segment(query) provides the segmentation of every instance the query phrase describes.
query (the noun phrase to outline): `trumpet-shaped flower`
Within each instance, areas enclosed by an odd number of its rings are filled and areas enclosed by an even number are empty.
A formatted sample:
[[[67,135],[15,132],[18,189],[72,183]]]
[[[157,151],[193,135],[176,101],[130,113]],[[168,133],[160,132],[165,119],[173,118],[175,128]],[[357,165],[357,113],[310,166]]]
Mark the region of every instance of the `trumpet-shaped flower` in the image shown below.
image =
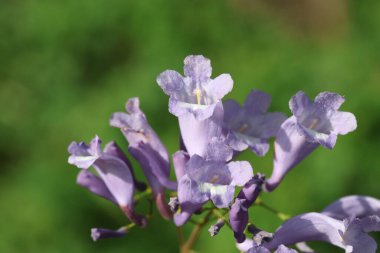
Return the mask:
[[[337,111],[344,101],[344,98],[338,94],[329,92],[323,92],[318,95],[313,102],[300,90],[290,101],[290,108],[293,115],[284,122],[276,136],[275,147],[275,153],[274,166],[272,175],[268,180],[265,186],[268,191],[274,190],[290,170],[300,162],[316,148],[321,145],[329,149],[333,148],[336,142],[338,134],[344,135],[355,130],[357,125],[355,117],[352,113]]]
[[[133,199],[134,189],[134,182],[132,174],[127,164],[119,157],[115,155],[114,151],[117,146],[112,142],[105,147],[104,152],[101,149],[101,141],[97,136],[92,140],[90,145],[88,145],[83,142],[80,143],[72,142],[67,150],[70,152],[69,163],[75,165],[79,168],[83,169],[87,169],[91,166],[94,167],[99,177],[88,171],[80,173],[77,180],[79,184],[84,186],[94,193],[110,200],[118,205],[128,217],[132,221],[141,226],[145,226],[146,222],[146,219],[136,214],[133,209],[134,205]]]

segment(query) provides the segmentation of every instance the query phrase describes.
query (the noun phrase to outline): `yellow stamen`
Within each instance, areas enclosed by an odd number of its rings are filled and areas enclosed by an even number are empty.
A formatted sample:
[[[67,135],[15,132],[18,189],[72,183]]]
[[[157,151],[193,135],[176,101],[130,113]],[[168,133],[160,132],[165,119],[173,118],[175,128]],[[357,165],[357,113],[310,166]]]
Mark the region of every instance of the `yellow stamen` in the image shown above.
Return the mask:
[[[197,87],[194,91],[194,93],[196,96],[197,100],[197,104],[200,105],[201,103],[201,90],[198,88]]]
[[[247,127],[249,127],[247,123],[245,123],[239,128],[238,132],[243,133],[249,128]]]

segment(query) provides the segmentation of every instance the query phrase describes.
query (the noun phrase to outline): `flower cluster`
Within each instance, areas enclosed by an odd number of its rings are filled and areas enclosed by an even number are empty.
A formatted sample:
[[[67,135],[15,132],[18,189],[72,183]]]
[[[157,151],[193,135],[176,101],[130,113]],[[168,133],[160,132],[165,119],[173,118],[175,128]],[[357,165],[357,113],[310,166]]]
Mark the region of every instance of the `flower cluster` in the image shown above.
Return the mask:
[[[278,112],[267,112],[271,102],[270,95],[254,89],[249,93],[243,105],[233,100],[222,101],[223,97],[232,90],[233,80],[229,74],[223,74],[213,79],[210,60],[200,55],[185,57],[184,76],[173,70],[164,71],[157,78],[157,83],[169,97],[169,112],[178,118],[180,132],[179,141],[181,145],[171,158],[166,148],[150,125],[136,98],[129,99],[126,104],[126,112],[115,112],[110,119],[110,125],[120,129],[128,143],[128,152],[139,164],[146,179],[146,183],[136,179],[130,160],[115,142],[110,142],[102,150],[100,138],[96,136],[89,144],[73,142],[68,149],[70,156],[68,162],[81,169],[77,178],[77,183],[118,206],[131,223],[118,229],[93,228],[91,232],[93,240],[123,236],[135,225],[145,227],[152,216],[151,208],[146,214],[137,213],[134,208],[140,199],[146,198],[155,206],[162,217],[180,227],[190,221],[196,225],[188,241],[180,240],[180,252],[189,252],[201,228],[214,220],[209,229],[211,236],[216,236],[225,225],[231,229],[238,248],[245,252],[275,252],[279,253],[312,252],[306,241],[325,241],[343,249],[348,253],[376,253],[377,244],[367,233],[380,230],[380,200],[365,196],[346,196],[333,203],[320,212],[306,213],[293,217],[275,211],[284,222],[273,234],[253,226],[255,221],[249,218],[249,208],[255,204],[274,211],[263,202],[259,195],[264,191],[270,192],[276,189],[288,173],[319,146],[330,149],[335,146],[338,135],[344,135],[356,129],[356,120],[353,113],[338,111],[345,99],[341,95],[330,92],[321,92],[312,102],[302,90],[292,97],[289,104],[292,116],[288,117]],[[271,138],[274,138],[274,158],[272,175],[267,179],[262,173],[254,172],[250,162],[237,159],[238,155],[247,150],[258,156],[265,156],[269,151]],[[170,176],[171,164],[174,169],[175,178]],[[142,192],[135,195],[135,190]]]

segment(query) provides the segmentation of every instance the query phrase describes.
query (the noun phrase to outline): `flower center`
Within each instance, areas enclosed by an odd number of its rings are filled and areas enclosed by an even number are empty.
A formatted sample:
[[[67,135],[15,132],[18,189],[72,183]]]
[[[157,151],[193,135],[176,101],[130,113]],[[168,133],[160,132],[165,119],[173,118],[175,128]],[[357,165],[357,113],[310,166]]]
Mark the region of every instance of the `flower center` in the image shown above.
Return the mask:
[[[219,180],[219,176],[217,175],[215,175],[211,178],[210,183],[214,184],[215,183]]]
[[[318,118],[314,118],[311,123],[309,127],[310,129],[314,129],[317,125],[319,123],[319,119]]]

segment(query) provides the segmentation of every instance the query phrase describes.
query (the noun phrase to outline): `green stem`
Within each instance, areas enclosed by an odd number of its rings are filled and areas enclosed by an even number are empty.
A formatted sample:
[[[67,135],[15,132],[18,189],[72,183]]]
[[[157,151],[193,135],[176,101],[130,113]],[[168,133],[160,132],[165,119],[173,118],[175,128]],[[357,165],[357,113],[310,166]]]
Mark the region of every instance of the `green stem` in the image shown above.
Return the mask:
[[[228,218],[225,217],[225,214],[222,214],[218,209],[214,209],[213,212],[214,215],[218,218],[223,220],[228,227],[232,230],[232,228],[229,222]]]
[[[260,206],[269,211],[273,213],[280,219],[283,221],[284,221],[288,220],[291,216],[287,214],[281,212],[268,205],[261,200],[262,199],[257,199],[255,203],[256,205]]]

